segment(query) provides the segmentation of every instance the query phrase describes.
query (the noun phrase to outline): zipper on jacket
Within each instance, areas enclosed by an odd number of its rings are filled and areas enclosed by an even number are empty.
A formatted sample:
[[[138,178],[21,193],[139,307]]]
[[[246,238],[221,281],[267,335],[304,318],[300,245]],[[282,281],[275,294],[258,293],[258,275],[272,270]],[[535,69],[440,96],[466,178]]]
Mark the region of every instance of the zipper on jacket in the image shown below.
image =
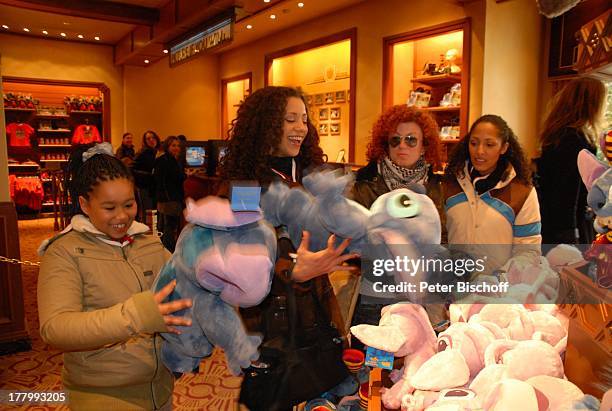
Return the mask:
[[[144,291],[142,284],[135,269],[133,268],[131,264],[128,260],[125,250],[125,247],[121,247],[122,254],[124,259],[128,264],[135,276],[139,285],[141,293],[143,291]]]

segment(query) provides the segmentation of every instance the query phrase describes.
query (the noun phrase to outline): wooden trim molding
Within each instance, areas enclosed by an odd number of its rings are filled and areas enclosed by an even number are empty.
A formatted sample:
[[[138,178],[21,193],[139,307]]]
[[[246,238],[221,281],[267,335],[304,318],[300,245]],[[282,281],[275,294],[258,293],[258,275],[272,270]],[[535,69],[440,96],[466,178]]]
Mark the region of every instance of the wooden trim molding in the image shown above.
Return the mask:
[[[23,298],[21,271],[21,266],[13,264],[3,264],[0,264],[0,343],[9,342],[22,339],[29,339],[26,328]],[[0,255],[12,258],[20,259],[19,236],[13,234],[18,233],[17,214],[13,202],[0,202]]]
[[[221,123],[221,139],[228,139],[228,126],[229,119],[227,107],[227,84],[233,82],[241,80],[248,80],[248,87],[249,95],[252,91],[252,72],[245,73],[227,78],[221,79],[221,106],[222,110]]]
[[[264,86],[270,85],[270,71],[274,60],[279,58],[309,50],[345,40],[350,40],[350,82],[349,123],[349,146],[348,148],[349,162],[354,162],[355,156],[355,148],[356,100],[357,92],[356,88],[357,68],[357,27],[312,40],[267,54],[264,59]]]

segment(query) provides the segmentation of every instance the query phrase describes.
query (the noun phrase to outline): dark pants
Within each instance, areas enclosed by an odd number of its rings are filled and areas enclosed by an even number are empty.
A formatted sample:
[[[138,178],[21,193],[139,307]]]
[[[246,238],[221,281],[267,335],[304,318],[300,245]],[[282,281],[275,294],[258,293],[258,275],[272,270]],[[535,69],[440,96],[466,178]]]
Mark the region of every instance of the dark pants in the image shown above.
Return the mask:
[[[162,232],[161,240],[164,247],[170,251],[170,252],[174,252],[178,235],[178,231],[180,222],[180,216],[158,213],[158,231]]]

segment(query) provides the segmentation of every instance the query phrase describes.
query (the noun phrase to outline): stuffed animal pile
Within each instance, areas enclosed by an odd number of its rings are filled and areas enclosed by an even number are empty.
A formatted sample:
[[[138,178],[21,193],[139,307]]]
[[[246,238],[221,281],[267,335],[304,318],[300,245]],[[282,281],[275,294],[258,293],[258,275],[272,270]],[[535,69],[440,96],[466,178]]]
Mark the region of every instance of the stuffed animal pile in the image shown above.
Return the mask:
[[[496,304],[451,305],[452,325],[432,340],[433,331],[422,306],[406,303],[384,307],[379,326],[361,325],[351,327],[351,333],[368,346],[392,352],[397,356],[404,357],[404,367],[400,373],[393,372],[390,377],[396,381],[394,386],[383,391],[382,400],[385,407],[404,411],[492,409],[499,410],[569,410],[574,402],[583,400],[584,395],[580,389],[564,378],[563,364],[560,355],[565,347],[567,329],[554,314],[561,315],[553,310],[542,311],[538,305]]]

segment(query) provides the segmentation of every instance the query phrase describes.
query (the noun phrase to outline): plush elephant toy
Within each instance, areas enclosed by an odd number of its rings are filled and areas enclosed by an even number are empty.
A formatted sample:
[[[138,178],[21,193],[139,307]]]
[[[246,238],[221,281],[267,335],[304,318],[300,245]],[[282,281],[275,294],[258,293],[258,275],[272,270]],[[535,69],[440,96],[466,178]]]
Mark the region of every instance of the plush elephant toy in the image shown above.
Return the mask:
[[[173,280],[178,281],[175,289],[169,297],[170,301],[182,298],[190,298],[194,301],[192,307],[176,314],[191,317],[193,325],[189,327],[180,327],[181,334],[163,333],[162,359],[168,368],[175,373],[191,372],[198,369],[201,360],[211,354],[215,345],[224,350],[230,371],[237,375],[259,357],[258,348],[262,340],[261,336],[248,335],[235,306],[247,307],[256,305],[264,299],[270,290],[274,262],[276,258],[276,237],[273,228],[262,219],[261,212],[232,212],[229,201],[218,197],[207,197],[197,202],[188,199],[185,215],[189,223],[180,234],[174,254],[163,268],[153,287],[157,291]]]

